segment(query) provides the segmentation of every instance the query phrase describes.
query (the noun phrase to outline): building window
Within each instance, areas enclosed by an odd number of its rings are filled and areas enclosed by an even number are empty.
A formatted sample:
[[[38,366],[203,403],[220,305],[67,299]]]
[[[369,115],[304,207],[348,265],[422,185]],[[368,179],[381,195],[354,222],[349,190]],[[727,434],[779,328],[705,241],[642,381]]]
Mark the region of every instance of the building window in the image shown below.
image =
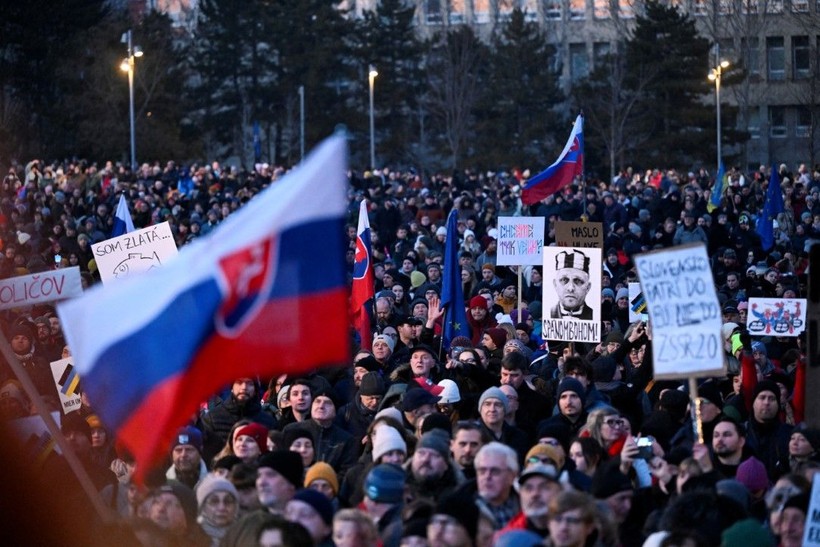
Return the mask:
[[[575,44],[570,44],[570,75],[571,81],[576,82],[588,76],[589,72],[589,60],[585,43],[577,43]]]
[[[806,138],[810,137],[811,127],[811,112],[809,108],[804,106],[801,106],[796,109],[797,119],[795,129],[795,137]]]
[[[767,73],[769,81],[781,81],[785,79],[785,50],[783,37],[766,37],[767,63]]]
[[[530,22],[538,22],[538,15],[537,0],[525,0],[522,7],[524,14],[525,21]]]
[[[753,108],[749,110],[749,117],[748,122],[747,129],[752,139],[760,139],[760,113],[757,108]]]
[[[792,45],[792,55],[793,75],[794,79],[804,79],[809,77],[811,71],[810,48],[808,36],[793,36],[791,41]]]
[[[490,22],[490,11],[489,0],[473,0],[473,17],[474,23],[479,24],[485,24]]]
[[[586,0],[570,0],[570,20],[581,20],[585,19]]]
[[[767,0],[766,5],[766,13],[783,13],[783,0]]]
[[[759,43],[759,39],[755,37],[747,39],[745,37],[741,42],[744,64],[750,75],[760,75]]]
[[[696,16],[703,16],[707,15],[707,9],[705,0],[693,0],[692,4],[693,14]]]
[[[759,4],[758,0],[742,0],[741,8],[742,14],[755,14],[759,13]]]
[[[449,0],[449,7],[448,20],[451,25],[456,25],[463,24],[465,20],[466,9],[465,4],[465,0]]]
[[[781,106],[769,106],[769,120],[770,136],[773,138],[783,138],[787,136],[787,131],[785,119],[785,107]]]
[[[497,0],[497,7],[498,11],[497,16],[497,20],[500,22],[508,22],[511,18],[514,7],[513,4],[513,0]]]
[[[718,10],[721,15],[726,15],[734,13],[734,4],[733,0],[718,0]]]
[[[809,0],[791,0],[791,8],[792,12],[799,13],[804,13],[809,11]]]
[[[425,5],[425,11],[426,21],[428,25],[439,25],[443,23],[440,0],[426,0]]]
[[[633,0],[618,0],[619,14],[620,19],[632,19],[635,17],[634,6]]]
[[[546,19],[551,20],[560,20],[562,17],[562,4],[561,0],[547,0],[545,6],[545,13]]]
[[[594,17],[597,19],[607,19],[611,18],[611,9],[610,0],[594,0],[593,8],[594,10]]]
[[[597,42],[593,44],[593,59],[596,66],[600,66],[604,61],[606,57],[610,54],[611,50],[611,46],[609,42]]]

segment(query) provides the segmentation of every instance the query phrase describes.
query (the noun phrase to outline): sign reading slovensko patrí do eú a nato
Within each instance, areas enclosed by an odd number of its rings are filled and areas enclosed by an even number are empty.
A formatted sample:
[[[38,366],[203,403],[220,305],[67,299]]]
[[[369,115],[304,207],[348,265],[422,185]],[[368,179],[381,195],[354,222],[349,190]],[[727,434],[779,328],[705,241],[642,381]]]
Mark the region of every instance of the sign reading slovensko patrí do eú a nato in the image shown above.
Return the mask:
[[[722,319],[706,248],[703,244],[693,244],[637,255],[635,260],[643,294],[647,303],[650,321],[655,378],[677,378],[694,376],[723,374],[725,370],[721,333]]]
[[[498,228],[497,265],[503,266],[542,265],[542,249],[544,245],[544,217],[498,217]]]

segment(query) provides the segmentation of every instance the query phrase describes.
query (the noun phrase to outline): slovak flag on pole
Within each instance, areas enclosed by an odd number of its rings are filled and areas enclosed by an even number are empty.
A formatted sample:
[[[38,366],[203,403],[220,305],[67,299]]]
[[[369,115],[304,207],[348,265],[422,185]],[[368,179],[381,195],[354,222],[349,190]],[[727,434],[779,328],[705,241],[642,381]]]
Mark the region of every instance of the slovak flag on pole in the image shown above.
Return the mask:
[[[583,115],[577,115],[572,131],[566,144],[558,159],[546,169],[528,180],[522,188],[522,202],[526,205],[534,204],[557,192],[572,183],[575,177],[583,174],[584,147],[583,128]]]
[[[350,309],[353,324],[360,337],[360,347],[364,350],[371,350],[372,336],[370,318],[368,307],[372,305],[375,295],[372,262],[371,241],[369,220],[367,214],[367,201],[363,199],[360,204],[353,275]]]
[[[115,214],[112,230],[110,237],[113,238],[134,231],[135,229],[124,194],[121,194]]]
[[[348,291],[345,258],[347,248],[343,229],[347,205],[347,150],[344,136],[335,136],[326,140],[295,170],[257,196],[208,235],[183,248],[176,259],[148,273],[88,291],[82,297],[62,303],[58,311],[81,381],[102,421],[133,453],[138,461],[137,474],[142,477],[166,455],[175,431],[191,419],[201,402],[236,378],[302,373],[319,367],[340,365],[349,359]]]

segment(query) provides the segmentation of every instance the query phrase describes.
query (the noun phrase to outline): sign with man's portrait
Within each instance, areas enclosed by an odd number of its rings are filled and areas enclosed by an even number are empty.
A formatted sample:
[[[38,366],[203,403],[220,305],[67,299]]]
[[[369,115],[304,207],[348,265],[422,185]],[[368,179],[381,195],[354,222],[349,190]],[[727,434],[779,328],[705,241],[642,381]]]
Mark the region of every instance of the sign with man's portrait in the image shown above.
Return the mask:
[[[584,342],[601,342],[601,297],[601,275],[602,251],[597,248],[546,247],[543,251],[543,302],[542,338],[549,340]]]

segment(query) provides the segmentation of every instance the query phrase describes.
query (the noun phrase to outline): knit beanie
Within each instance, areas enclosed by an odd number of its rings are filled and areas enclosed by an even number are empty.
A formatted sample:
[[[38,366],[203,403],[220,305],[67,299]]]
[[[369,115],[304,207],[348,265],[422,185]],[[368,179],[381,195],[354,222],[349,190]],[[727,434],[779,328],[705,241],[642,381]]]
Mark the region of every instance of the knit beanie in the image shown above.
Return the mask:
[[[388,426],[380,427],[374,431],[373,440],[372,457],[373,461],[377,461],[385,454],[394,450],[399,450],[407,456],[407,447],[403,437],[395,428]]]
[[[591,363],[593,370],[593,378],[594,382],[609,382],[613,381],[617,368],[617,362],[611,357],[607,356],[603,356],[596,359]]]
[[[555,463],[558,470],[562,469],[565,463],[565,457],[563,453],[555,447],[547,444],[539,443],[531,448],[527,453],[524,460],[526,465],[530,465],[528,461],[531,457],[545,458],[545,457],[550,459]]]
[[[438,382],[438,386],[442,387],[443,389],[439,396],[439,402],[445,404],[451,404],[459,402],[461,400],[459,387],[453,380],[445,379]]]
[[[434,450],[440,454],[445,460],[449,458],[450,454],[449,439],[448,434],[439,429],[435,429],[423,434],[420,439],[417,448],[425,448]]]
[[[765,530],[759,521],[753,518],[746,518],[746,519],[738,521],[723,531],[721,535],[721,547],[735,547],[739,546],[748,547],[773,547],[774,545],[769,532]]]
[[[799,433],[806,439],[814,451],[820,450],[820,430],[808,427],[805,423],[803,423],[795,427],[791,434]]]
[[[497,399],[502,403],[506,414],[509,412],[509,401],[507,397],[500,388],[495,386],[489,388],[483,392],[479,400],[478,407],[479,413],[482,406],[485,401],[490,398]]]
[[[466,530],[473,543],[476,538],[480,513],[478,506],[471,500],[455,494],[452,494],[438,501],[433,514],[440,514],[452,517],[462,525]]]
[[[331,501],[324,495],[316,490],[310,489],[301,489],[293,496],[292,501],[300,501],[312,507],[316,512],[328,526],[332,526],[334,511]]]
[[[617,291],[616,296],[616,301],[622,298],[627,298],[627,300],[629,296],[628,289],[623,287]]]
[[[495,345],[499,348],[503,347],[507,339],[507,331],[501,328],[494,327],[486,330],[485,333],[489,335]]]
[[[762,462],[753,456],[743,462],[738,466],[735,479],[746,487],[750,493],[760,490],[766,490],[769,486],[769,480],[766,469]]]
[[[565,454],[569,452],[570,442],[572,435],[570,428],[564,423],[560,421],[547,420],[538,425],[536,436],[538,440],[546,438],[552,438],[558,441],[564,449]]]
[[[798,509],[807,514],[809,505],[810,497],[809,493],[803,493],[791,497],[787,500],[783,507],[784,510],[788,508],[794,508]]]
[[[378,342],[382,342],[386,344],[389,348],[392,354],[395,346],[395,342],[392,337],[380,334],[374,337],[372,344],[376,344]]]
[[[614,343],[623,344],[624,340],[624,336],[620,331],[616,330],[612,330],[606,337],[604,342],[605,344]]]
[[[767,355],[767,349],[764,343],[760,341],[756,341],[752,343],[752,351],[755,352],[759,352],[763,354],[763,355]]]
[[[185,514],[188,526],[192,525],[196,522],[197,508],[197,499],[194,493],[189,487],[182,483],[175,480],[169,480],[167,483],[154,490],[154,495],[158,495],[164,493],[169,493],[175,496],[179,502]]]
[[[618,469],[617,465],[611,465],[599,466],[592,479],[591,490],[591,494],[598,499],[604,499],[621,492],[634,489],[630,479]],[[609,460],[612,462],[617,462],[617,460]]]
[[[355,363],[354,368],[359,367],[366,369],[369,372],[375,372],[379,371],[381,367],[378,361],[372,355],[368,355]]]
[[[316,443],[312,431],[302,424],[288,427],[283,431],[282,440],[283,438],[283,448],[290,449],[291,445],[297,440],[303,438],[309,439],[313,444],[315,449]]]
[[[91,442],[92,429],[88,422],[77,412],[73,412],[69,414],[61,417],[61,431],[64,435],[69,432],[77,432],[83,434]]]
[[[304,469],[301,457],[298,453],[288,450],[278,450],[276,451],[263,453],[257,460],[257,468],[267,467],[272,469],[277,472],[292,484],[297,489],[304,483],[302,478]]]
[[[448,416],[440,412],[436,412],[426,416],[423,421],[421,428],[421,433],[423,434],[437,429],[442,431],[447,435],[448,439],[452,438],[451,434],[452,430],[452,424]]]
[[[582,384],[576,379],[572,377],[565,377],[558,386],[557,397],[559,401],[562,394],[567,391],[571,391],[577,394],[583,403],[585,400],[585,390]]]
[[[403,499],[406,476],[405,472],[402,468],[392,464],[381,464],[372,468],[366,477],[364,483],[364,495],[376,503],[396,504],[400,504]]]
[[[203,441],[202,434],[199,429],[190,426],[179,429],[173,440],[172,449],[182,445],[192,445],[201,455],[203,448]]]
[[[427,280],[426,276],[421,272],[416,270],[410,273],[411,288],[416,289],[425,283]]]
[[[196,487],[196,495],[197,505],[200,511],[209,495],[215,492],[222,491],[230,493],[238,503],[238,493],[234,485],[228,480],[222,477],[212,474],[207,474]]]
[[[325,462],[317,462],[307,469],[304,481],[304,487],[309,488],[314,481],[319,479],[327,481],[333,490],[334,498],[337,494],[338,496],[339,488],[338,476],[332,466]]]
[[[469,309],[478,308],[482,308],[486,310],[488,309],[488,303],[487,299],[482,296],[477,295],[473,297],[469,300]]]
[[[719,408],[723,408],[723,400],[721,392],[716,383],[710,381],[704,383],[698,387],[698,396],[707,400]]]
[[[364,396],[384,396],[386,390],[384,382],[381,376],[378,372],[367,372],[362,378],[359,393]]]
[[[754,393],[753,400],[756,399],[759,394],[764,391],[768,391],[773,393],[779,405],[780,405],[780,388],[777,383],[771,380],[763,380],[758,382],[755,386],[753,393]]]
[[[235,429],[232,440],[235,441],[239,436],[244,435],[252,437],[258,445],[260,452],[264,454],[268,451],[267,441],[268,429],[264,426],[256,422],[252,422]]]

